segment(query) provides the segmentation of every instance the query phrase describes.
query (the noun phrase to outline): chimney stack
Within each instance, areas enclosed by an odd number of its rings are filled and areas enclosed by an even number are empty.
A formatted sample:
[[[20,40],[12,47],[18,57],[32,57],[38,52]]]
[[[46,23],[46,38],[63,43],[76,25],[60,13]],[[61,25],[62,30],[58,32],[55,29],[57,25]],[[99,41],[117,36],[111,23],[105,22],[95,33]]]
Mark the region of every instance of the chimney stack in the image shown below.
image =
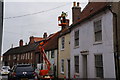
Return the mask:
[[[77,2],[77,6],[76,7],[76,2],[73,2],[72,13],[72,20],[73,24],[77,22],[80,18],[81,11],[81,7],[79,6],[79,2]]]
[[[19,45],[20,47],[23,46],[23,42],[22,38],[19,42]]]
[[[77,6],[76,5],[76,2],[73,2],[73,7]]]
[[[44,38],[46,39],[47,38],[47,34],[48,33],[44,32],[43,37]]]
[[[29,43],[32,44],[30,43],[34,43],[34,37],[33,36],[29,36],[31,37],[28,39],[30,39]]]
[[[79,7],[79,2],[77,2],[77,7]]]

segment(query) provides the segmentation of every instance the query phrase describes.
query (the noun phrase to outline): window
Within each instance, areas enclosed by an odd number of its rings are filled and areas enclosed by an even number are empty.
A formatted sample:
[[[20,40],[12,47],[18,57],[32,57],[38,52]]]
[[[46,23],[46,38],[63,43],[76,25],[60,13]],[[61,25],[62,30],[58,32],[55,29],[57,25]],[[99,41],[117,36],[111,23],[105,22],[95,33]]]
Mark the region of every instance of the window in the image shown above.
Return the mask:
[[[94,30],[95,38],[95,42],[103,41],[102,40],[102,27],[101,20],[97,20],[99,21],[95,21],[94,24]]]
[[[23,61],[25,58],[25,54],[23,54]]]
[[[13,60],[16,60],[17,59],[15,54],[14,56],[13,54]]]
[[[65,37],[62,37],[61,40],[61,49],[63,50],[64,49],[65,41]]]
[[[30,57],[30,53],[27,53],[28,60]]]
[[[75,63],[74,61],[75,65],[75,73],[79,73],[79,56],[75,56],[74,59]]]
[[[54,50],[52,50],[51,53],[51,58],[54,58]]]
[[[21,55],[21,61],[22,59],[22,53]]]
[[[104,78],[103,77],[103,62],[102,55],[95,55],[95,63],[96,73],[96,77]]]
[[[26,54],[26,60],[27,58],[27,52]]]
[[[19,53],[17,56],[17,60],[19,61]]]
[[[78,46],[79,46],[79,30],[77,30],[76,32],[75,30],[74,36],[74,40],[75,44],[73,45]]]
[[[9,61],[11,57],[10,54],[8,59]]]
[[[61,73],[64,73],[64,60],[62,58],[61,63]]]
[[[31,52],[31,58],[32,60],[32,56],[33,56]]]

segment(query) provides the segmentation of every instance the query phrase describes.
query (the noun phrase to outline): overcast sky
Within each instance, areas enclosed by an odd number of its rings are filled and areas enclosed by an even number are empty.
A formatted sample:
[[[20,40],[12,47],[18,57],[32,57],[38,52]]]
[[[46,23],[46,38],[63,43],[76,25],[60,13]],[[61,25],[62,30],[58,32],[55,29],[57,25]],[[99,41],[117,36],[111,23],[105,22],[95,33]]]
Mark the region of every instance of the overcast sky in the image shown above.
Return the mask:
[[[48,35],[56,32],[60,30],[61,29],[58,25],[58,17],[61,13],[63,11],[68,13],[68,17],[72,22],[72,16],[71,12],[73,4],[73,2],[69,0],[69,2],[64,0],[66,2],[51,1],[48,2],[45,0],[45,2],[41,1],[37,2],[37,1],[38,0],[34,0],[35,2],[29,2],[26,0],[20,0],[24,2],[14,2],[16,1],[9,2],[5,2],[4,7],[4,19],[3,42],[3,48],[2,53],[6,52],[9,48],[10,50],[12,43],[13,45],[13,47],[17,47],[19,44],[19,40],[23,38],[24,44],[27,43],[28,43],[29,39],[30,36],[41,37],[42,37],[44,32],[47,32],[48,34]],[[87,3],[87,0],[77,0],[78,1],[80,2],[80,5],[82,8],[83,9]],[[20,16],[22,17],[19,17]]]

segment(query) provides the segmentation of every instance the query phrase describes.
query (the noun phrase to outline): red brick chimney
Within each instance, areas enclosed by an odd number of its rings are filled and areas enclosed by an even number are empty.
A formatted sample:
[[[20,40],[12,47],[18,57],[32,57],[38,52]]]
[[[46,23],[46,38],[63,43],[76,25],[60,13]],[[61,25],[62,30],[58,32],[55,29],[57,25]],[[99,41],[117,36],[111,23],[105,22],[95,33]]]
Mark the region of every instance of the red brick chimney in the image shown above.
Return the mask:
[[[31,35],[29,39],[30,41],[29,42],[30,44],[35,42],[34,39],[33,35],[32,37]]]
[[[19,42],[19,45],[20,47],[23,46],[23,42],[22,38]]]
[[[72,13],[72,20],[73,24],[77,22],[80,18],[81,11],[81,7],[79,6],[79,2],[77,2],[77,6],[76,7],[76,2],[73,2]]]

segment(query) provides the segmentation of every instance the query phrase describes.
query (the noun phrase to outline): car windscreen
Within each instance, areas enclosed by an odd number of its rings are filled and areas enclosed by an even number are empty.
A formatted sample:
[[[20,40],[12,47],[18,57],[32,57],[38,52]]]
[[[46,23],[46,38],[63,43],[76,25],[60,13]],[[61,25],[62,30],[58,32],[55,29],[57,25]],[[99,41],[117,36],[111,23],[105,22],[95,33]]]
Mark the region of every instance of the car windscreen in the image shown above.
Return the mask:
[[[16,68],[16,72],[33,72],[34,70],[32,66],[20,66]]]
[[[4,66],[4,67],[1,68],[7,70],[10,68],[8,66]]]

